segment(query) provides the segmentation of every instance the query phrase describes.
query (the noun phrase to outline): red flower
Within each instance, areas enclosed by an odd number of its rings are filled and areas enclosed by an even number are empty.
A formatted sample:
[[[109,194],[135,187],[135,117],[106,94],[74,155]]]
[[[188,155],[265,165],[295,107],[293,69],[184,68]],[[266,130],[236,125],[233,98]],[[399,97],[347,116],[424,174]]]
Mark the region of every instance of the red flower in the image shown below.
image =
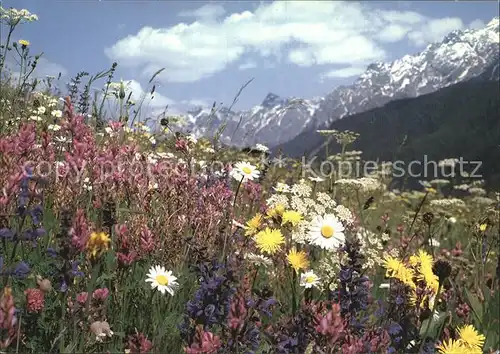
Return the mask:
[[[13,342],[16,337],[17,331],[17,319],[15,315],[16,311],[12,294],[11,288],[5,287],[0,297],[0,332],[3,334],[0,338],[0,349],[5,349]]]
[[[77,302],[83,305],[84,304],[87,302],[88,297],[88,293],[86,292],[80,292],[76,297]]]
[[[75,217],[70,233],[72,245],[79,251],[83,251],[85,248],[91,232],[90,231],[86,217],[84,211],[81,209],[77,209]]]
[[[344,322],[342,318],[340,313],[341,309],[339,304],[333,304],[331,310],[323,317],[320,313],[317,317],[317,321],[316,331],[325,336],[327,340],[330,345],[334,345],[340,338],[344,333]]]
[[[109,290],[106,288],[101,288],[94,290],[92,297],[97,300],[102,301],[103,301],[107,298],[109,294]]]
[[[136,333],[136,334],[128,336],[127,348],[130,352],[132,354],[138,354],[149,353],[153,347],[152,342],[149,340],[147,338],[143,333],[139,332]]]
[[[156,247],[155,240],[153,234],[146,225],[141,231],[140,234],[140,247],[142,252],[146,254],[148,254],[155,250],[157,246]]]
[[[30,313],[38,313],[42,311],[44,307],[44,292],[37,288],[31,288],[26,290],[25,290],[27,311]]]
[[[177,139],[175,143],[175,148],[180,151],[183,151],[187,152],[188,150],[188,144],[186,140],[184,139]]]
[[[205,331],[200,327],[198,327],[194,343],[188,348],[184,348],[186,354],[215,354],[221,346],[221,342],[219,337],[210,332]]]

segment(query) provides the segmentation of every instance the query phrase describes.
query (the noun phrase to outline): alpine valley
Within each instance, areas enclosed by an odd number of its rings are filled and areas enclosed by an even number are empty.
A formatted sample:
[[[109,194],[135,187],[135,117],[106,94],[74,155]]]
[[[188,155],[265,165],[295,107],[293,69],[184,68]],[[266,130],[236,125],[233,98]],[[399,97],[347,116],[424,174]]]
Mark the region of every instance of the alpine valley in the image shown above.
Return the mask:
[[[307,99],[293,97],[283,98],[270,92],[260,104],[246,111],[234,111],[224,107],[213,109],[201,107],[186,113],[186,129],[199,136],[213,136],[223,126],[221,141],[227,144],[237,146],[250,146],[260,143],[272,147],[282,147],[286,153],[294,155],[301,154],[306,150],[312,153],[318,140],[316,130],[329,128],[333,122],[349,116],[383,106],[392,101],[425,95],[473,78],[490,81],[499,79],[499,17],[494,17],[484,28],[450,32],[442,41],[430,44],[422,52],[412,55],[407,55],[390,63],[376,62],[369,65],[364,73],[355,80],[352,85],[337,87],[323,97]]]

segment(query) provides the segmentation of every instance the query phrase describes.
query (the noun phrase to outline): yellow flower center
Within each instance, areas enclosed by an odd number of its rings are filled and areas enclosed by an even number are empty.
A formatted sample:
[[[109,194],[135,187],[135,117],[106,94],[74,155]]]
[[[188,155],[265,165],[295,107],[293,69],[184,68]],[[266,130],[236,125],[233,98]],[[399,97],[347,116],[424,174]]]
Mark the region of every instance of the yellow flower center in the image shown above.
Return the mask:
[[[321,227],[321,234],[324,238],[328,238],[327,239],[332,237],[334,233],[334,229],[332,226],[328,225],[325,225]]]
[[[160,285],[164,286],[168,285],[168,278],[164,275],[157,275],[155,279],[156,279],[156,280]]]
[[[308,276],[305,278],[305,282],[308,283],[312,283],[314,282],[316,278],[313,276]]]
[[[246,166],[242,168],[242,171],[246,174],[250,174],[252,173],[252,169],[250,167]]]

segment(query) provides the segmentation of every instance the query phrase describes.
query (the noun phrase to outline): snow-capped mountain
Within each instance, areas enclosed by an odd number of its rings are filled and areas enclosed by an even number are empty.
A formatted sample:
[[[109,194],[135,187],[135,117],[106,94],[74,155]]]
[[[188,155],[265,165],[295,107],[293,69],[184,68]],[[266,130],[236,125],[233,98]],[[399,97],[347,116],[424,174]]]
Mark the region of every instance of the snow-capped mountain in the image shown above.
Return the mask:
[[[481,74],[488,68],[499,61],[499,19],[497,16],[483,28],[474,30],[454,31],[450,33],[440,42],[430,44],[421,52],[414,55],[407,55],[390,63],[377,62],[369,65],[364,73],[350,86],[339,86],[324,97],[307,100],[294,98],[282,98],[270,92],[261,104],[246,111],[236,112],[230,111],[226,108],[221,108],[209,119],[210,109],[200,109],[188,113],[188,129],[199,135],[213,135],[221,125],[227,124],[221,137],[223,141],[236,145],[252,145],[260,143],[272,146],[277,146],[295,137],[304,131],[326,127],[333,121],[357,113],[381,106],[393,100],[414,97],[432,92],[453,84],[473,78]]]
[[[201,108],[188,112],[187,119],[188,123],[187,128],[197,136],[213,136],[224,126],[220,141],[229,144],[239,146],[250,146],[259,143],[270,145],[291,140],[306,127],[323,98],[316,98],[308,100],[296,98],[282,98],[273,93],[269,93],[260,105],[254,106],[251,110],[235,112],[223,107],[214,110]]]

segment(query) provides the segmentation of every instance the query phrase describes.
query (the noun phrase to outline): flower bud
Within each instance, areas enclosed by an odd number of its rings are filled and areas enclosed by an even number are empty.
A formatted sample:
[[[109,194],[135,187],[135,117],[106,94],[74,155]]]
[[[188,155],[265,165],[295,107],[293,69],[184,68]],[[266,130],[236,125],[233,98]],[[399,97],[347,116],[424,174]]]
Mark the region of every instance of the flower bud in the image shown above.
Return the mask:
[[[37,276],[37,282],[39,289],[45,293],[49,292],[52,290],[52,286],[50,280],[42,278],[41,276]]]

